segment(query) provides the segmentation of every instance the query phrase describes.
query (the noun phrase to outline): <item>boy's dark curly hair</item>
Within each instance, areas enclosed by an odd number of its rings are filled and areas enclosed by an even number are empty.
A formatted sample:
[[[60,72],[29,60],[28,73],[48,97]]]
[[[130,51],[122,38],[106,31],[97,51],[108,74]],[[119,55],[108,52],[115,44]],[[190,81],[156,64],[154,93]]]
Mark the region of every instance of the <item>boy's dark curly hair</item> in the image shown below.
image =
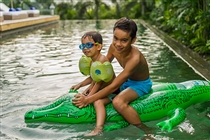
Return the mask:
[[[132,20],[125,17],[124,17],[120,19],[115,23],[113,30],[113,31],[117,28],[127,32],[130,33],[131,40],[132,39],[136,37],[137,27],[136,23]]]

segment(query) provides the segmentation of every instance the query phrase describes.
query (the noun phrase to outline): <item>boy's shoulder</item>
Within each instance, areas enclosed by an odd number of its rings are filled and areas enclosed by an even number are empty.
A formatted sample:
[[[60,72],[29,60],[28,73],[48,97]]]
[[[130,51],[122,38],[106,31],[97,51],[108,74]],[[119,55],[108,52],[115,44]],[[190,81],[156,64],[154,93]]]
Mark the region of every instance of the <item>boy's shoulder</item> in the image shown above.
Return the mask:
[[[108,59],[105,55],[101,54],[100,58],[97,60],[102,63],[109,61]]]
[[[139,48],[132,46],[132,51],[131,49],[129,56],[130,54],[130,60],[133,61],[137,61],[137,62],[141,59],[143,55],[141,51],[140,52]]]
[[[134,46],[132,46],[132,48],[130,52],[131,53],[136,55],[133,56],[138,55],[142,55],[141,51],[139,50],[140,49]]]

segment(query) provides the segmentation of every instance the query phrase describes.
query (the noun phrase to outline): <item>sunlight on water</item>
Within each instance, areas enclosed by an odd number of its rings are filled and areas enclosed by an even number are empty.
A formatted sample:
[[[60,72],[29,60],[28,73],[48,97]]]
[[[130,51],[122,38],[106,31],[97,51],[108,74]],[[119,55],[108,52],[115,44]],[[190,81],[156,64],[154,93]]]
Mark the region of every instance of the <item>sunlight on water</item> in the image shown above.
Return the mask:
[[[102,34],[104,40],[102,53],[105,55],[112,40],[112,29],[116,20],[106,20],[98,22],[88,21],[60,21],[58,25],[49,26],[32,32],[14,36],[10,38],[1,41],[1,85],[2,90],[1,97],[1,132],[0,137],[3,139],[50,139],[85,139],[82,135],[93,129],[94,124],[64,124],[42,123],[24,123],[24,113],[30,109],[39,107],[47,104],[67,92],[72,85],[79,82],[85,78],[79,71],[78,66],[78,61],[82,54],[78,47],[81,37],[86,31],[97,30]],[[174,55],[160,39],[153,33],[149,29],[145,28],[137,21],[139,30],[138,34],[138,38],[135,44],[143,53],[147,59],[149,66],[152,80],[158,82],[180,82],[195,79],[204,79],[197,74],[185,63],[178,57]],[[207,111],[209,105],[202,106],[202,104],[195,107],[190,107],[187,111],[187,117],[185,121],[173,129],[171,133],[162,132],[157,127],[156,139],[206,139],[210,137],[210,125]],[[98,136],[94,139],[110,139],[115,140],[119,139],[134,140],[143,138],[143,133],[133,126],[130,126],[126,128],[105,133],[101,136]],[[115,59],[113,63],[116,74],[120,73],[122,69]],[[151,122],[145,122],[148,126],[156,128],[155,124],[161,120]],[[79,90],[82,91],[84,87]]]

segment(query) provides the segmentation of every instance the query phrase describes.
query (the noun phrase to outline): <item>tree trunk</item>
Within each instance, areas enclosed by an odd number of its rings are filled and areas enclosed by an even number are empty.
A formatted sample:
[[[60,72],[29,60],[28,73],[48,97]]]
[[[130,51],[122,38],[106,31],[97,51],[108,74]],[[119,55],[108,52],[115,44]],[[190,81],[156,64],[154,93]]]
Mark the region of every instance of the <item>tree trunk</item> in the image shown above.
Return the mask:
[[[13,0],[10,0],[11,4],[11,8],[13,8]]]
[[[141,0],[141,15],[144,16],[145,14],[146,5],[145,0]]]
[[[209,29],[210,27],[207,27],[204,32],[205,36],[204,34],[205,38],[206,43],[210,38],[209,35]],[[205,13],[208,9],[208,0],[203,0],[202,6],[203,4],[203,9],[202,9]]]
[[[99,6],[100,0],[95,0],[95,16],[97,22],[99,19]]]

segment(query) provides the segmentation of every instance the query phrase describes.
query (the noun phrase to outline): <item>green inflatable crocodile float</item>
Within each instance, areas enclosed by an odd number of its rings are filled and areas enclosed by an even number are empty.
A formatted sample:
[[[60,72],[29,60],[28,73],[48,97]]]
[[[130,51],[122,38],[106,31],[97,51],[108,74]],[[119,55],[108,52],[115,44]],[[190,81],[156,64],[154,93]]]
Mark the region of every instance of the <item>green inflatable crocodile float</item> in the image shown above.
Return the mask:
[[[165,130],[170,132],[173,128],[184,120],[186,116],[185,109],[194,104],[201,103],[201,102],[210,101],[210,82],[201,80],[193,80],[180,83],[162,83],[154,84],[150,93],[134,101],[130,104],[138,113],[142,121],[151,121],[160,119],[164,117],[168,116],[169,118],[157,124],[161,129],[161,130]],[[72,103],[72,99],[77,92],[75,91],[70,91],[70,93],[65,94],[46,106],[31,110],[25,113],[25,123],[36,122],[45,122],[68,123],[73,123],[71,124],[96,122],[96,116],[94,108],[92,104],[91,104],[84,108],[78,108]],[[104,129],[108,131],[125,127],[129,125],[118,112],[116,112],[111,103],[106,106],[107,117],[106,115],[106,122],[117,122],[110,126],[106,126]]]

